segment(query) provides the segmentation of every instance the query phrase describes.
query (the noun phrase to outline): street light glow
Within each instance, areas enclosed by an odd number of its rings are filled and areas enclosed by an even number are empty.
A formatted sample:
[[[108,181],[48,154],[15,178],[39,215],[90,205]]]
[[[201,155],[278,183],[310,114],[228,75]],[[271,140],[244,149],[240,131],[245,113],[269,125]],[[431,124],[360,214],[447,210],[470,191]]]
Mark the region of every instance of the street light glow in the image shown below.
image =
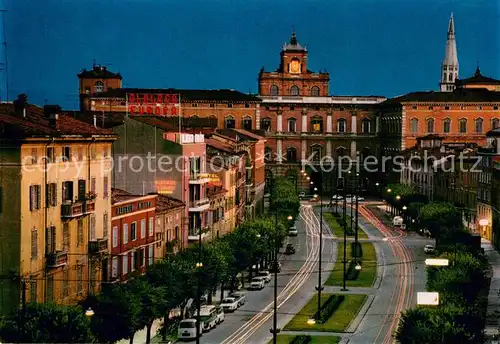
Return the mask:
[[[203,267],[203,263],[202,262],[198,262],[197,264],[196,262],[196,267],[199,268]]]
[[[287,218],[288,220],[292,220],[293,218],[290,214]]]
[[[312,185],[315,183],[312,181],[309,183]],[[308,179],[309,179],[309,178],[308,177]]]
[[[307,320],[307,324],[312,325],[316,324],[316,320],[312,318],[311,318]]]
[[[362,268],[360,264],[359,263],[355,266],[355,270],[356,270],[360,271]]]
[[[387,189],[387,192],[390,193],[392,192],[392,189],[388,188],[390,189]]]
[[[398,200],[402,199],[401,198],[401,196],[397,195],[396,198]]]
[[[317,187],[314,187],[314,191],[318,191]]]
[[[261,238],[261,234],[257,234],[256,236],[257,238]]]
[[[310,180],[310,178],[311,177],[307,176],[307,180]]]
[[[90,306],[85,312],[85,316],[90,318],[91,317],[95,314],[93,310],[92,310]]]
[[[316,194],[315,193],[314,198],[317,198],[319,196]]]
[[[407,210],[407,207],[405,206],[402,207],[403,210]]]
[[[379,185],[378,181],[377,183],[375,183],[376,186],[380,186]]]

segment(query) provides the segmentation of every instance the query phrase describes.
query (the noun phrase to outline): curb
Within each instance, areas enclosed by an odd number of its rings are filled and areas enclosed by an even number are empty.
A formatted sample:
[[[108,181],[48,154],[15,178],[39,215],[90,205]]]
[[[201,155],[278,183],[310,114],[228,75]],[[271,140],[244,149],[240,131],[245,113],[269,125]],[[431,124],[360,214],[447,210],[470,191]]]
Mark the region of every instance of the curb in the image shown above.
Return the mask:
[[[360,309],[358,314],[351,322],[348,326],[345,332],[345,333],[349,333],[354,334],[361,322],[367,314],[368,310],[373,302],[375,297],[374,295],[368,295],[364,303]]]
[[[383,279],[385,274],[385,267],[386,261],[385,256],[383,252],[380,248],[377,242],[371,242],[374,246],[376,252],[377,260],[377,277],[373,285],[373,288],[378,289],[380,288]]]

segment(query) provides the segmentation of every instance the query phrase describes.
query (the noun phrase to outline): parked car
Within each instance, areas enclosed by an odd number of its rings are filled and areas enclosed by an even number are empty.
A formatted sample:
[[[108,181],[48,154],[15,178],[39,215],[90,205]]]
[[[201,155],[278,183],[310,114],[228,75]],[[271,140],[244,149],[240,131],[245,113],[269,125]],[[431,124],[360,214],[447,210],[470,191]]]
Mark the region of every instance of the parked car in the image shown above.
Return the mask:
[[[191,339],[196,338],[197,336],[197,323],[196,319],[187,319],[180,321],[178,328],[178,336],[180,340]],[[200,322],[201,329],[205,328],[203,322]],[[202,331],[200,331],[200,338],[202,335]]]
[[[216,307],[212,305],[206,305],[208,306],[204,306],[200,307],[200,319],[203,324],[204,324],[203,329],[203,331],[208,332],[217,326],[217,314]]]
[[[239,305],[238,300],[236,297],[227,297],[223,299],[220,305],[224,311],[225,312],[233,312],[238,309]]]
[[[393,219],[393,225],[396,226],[401,226],[403,223],[403,218],[400,216],[395,216]]]
[[[294,254],[296,251],[294,246],[292,245],[294,244],[287,244],[285,251],[285,254]]]
[[[288,236],[297,236],[298,234],[298,232],[296,227],[295,225],[291,227],[290,227],[288,231]]]
[[[262,290],[265,286],[266,281],[264,277],[254,277],[251,281],[249,288],[249,289],[256,290]]]
[[[299,198],[301,198],[301,199],[306,197],[306,193],[303,191],[299,193]]]
[[[269,270],[271,273],[278,272],[278,273],[281,272],[281,263],[277,262],[277,264],[274,262],[273,261],[270,265],[270,269]]]
[[[265,282],[267,283],[271,281],[271,275],[269,271],[265,270],[261,271],[259,271],[258,276],[261,277],[265,278]]]
[[[333,195],[332,198],[332,200],[343,200],[343,196],[339,195]]]
[[[351,199],[355,202],[357,200],[358,202],[366,200],[362,197],[360,196],[355,196]]]
[[[218,306],[216,307],[217,319],[217,324],[218,324],[222,323],[225,319],[225,315],[222,307]]]
[[[434,253],[434,246],[432,245],[425,245],[424,250],[425,253],[429,254]]]
[[[231,294],[230,297],[233,297],[237,300],[238,304],[238,308],[246,303],[246,293],[244,292],[235,292]]]

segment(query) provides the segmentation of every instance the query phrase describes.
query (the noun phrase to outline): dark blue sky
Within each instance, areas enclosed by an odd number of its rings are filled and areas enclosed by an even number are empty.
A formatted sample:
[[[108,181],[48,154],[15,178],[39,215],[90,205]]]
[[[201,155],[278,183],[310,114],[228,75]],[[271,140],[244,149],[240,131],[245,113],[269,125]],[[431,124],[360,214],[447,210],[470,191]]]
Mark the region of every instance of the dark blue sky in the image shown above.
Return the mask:
[[[478,60],[484,75],[499,77],[499,6],[496,0],[270,0],[4,0],[6,9],[5,20],[8,51],[9,99],[26,92],[31,103],[43,105],[45,101],[71,108],[78,108],[77,73],[83,68],[91,68],[93,59],[102,64],[111,64],[108,69],[122,73],[125,87],[232,88],[247,92],[257,92],[257,76],[260,68],[273,69],[278,66],[281,46],[289,38],[294,25],[300,43],[307,46],[309,53],[309,66],[311,70],[327,69],[331,74],[330,93],[341,95],[375,95],[394,96],[416,90],[437,89],[440,75],[440,64],[444,56],[446,33],[450,12],[454,11],[461,77],[469,77],[474,71]]]

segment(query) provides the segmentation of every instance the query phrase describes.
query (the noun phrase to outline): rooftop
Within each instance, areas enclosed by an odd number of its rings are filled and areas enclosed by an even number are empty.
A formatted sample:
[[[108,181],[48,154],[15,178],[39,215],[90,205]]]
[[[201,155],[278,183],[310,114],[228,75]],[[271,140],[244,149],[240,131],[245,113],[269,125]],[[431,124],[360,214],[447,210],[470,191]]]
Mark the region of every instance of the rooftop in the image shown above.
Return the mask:
[[[185,206],[185,203],[180,200],[177,199],[166,195],[160,194],[157,195],[156,204],[156,212],[159,213],[165,212],[176,208],[183,207]]]
[[[111,192],[112,198],[112,204],[137,199],[135,198],[140,198],[150,196],[156,196],[156,194],[152,195],[142,195],[132,194],[124,190],[120,189],[112,188],[112,194]]]
[[[477,84],[483,85],[500,85],[500,80],[488,77],[482,75],[478,65],[474,76],[464,79],[457,79],[455,83],[458,86]]]
[[[207,197],[211,198],[221,194],[223,194],[227,192],[226,188],[225,190],[221,185],[214,184],[209,182],[206,188]]]
[[[217,132],[218,133],[228,137],[234,139],[238,142],[239,141],[253,141],[253,142],[261,140],[265,140],[265,137],[256,134],[246,130],[242,129],[238,129],[232,128],[234,129],[218,129]]]
[[[99,65],[94,65],[92,69],[90,70],[83,69],[77,76],[80,78],[84,78],[107,79],[122,79],[122,76],[118,73],[114,73],[107,70],[107,67]]]
[[[451,92],[437,92],[433,91],[415,92],[410,93],[397,97],[389,99],[381,104],[393,104],[409,102],[442,102],[446,103],[455,102],[500,102],[500,92],[491,91],[481,88],[458,88]]]
[[[297,39],[296,34],[295,32],[292,32],[292,35],[288,44],[286,43],[284,43],[283,47],[283,51],[292,52],[292,51],[296,52],[298,51],[302,52],[306,52],[308,50],[300,44]]]

